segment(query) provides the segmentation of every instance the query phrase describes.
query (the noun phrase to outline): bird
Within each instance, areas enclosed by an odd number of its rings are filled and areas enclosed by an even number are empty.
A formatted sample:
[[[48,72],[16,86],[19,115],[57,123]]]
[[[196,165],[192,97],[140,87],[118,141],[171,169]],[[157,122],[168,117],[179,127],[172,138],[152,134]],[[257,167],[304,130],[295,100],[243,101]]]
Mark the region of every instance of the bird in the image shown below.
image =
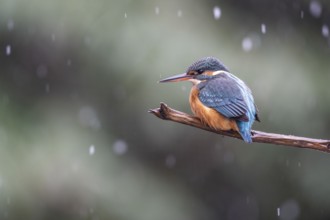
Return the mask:
[[[193,85],[190,92],[189,101],[193,114],[199,118],[203,124],[217,130],[229,131],[230,130],[237,131],[246,143],[252,143],[251,128],[255,120],[260,121],[258,114],[258,110],[254,102],[254,98],[250,89],[243,81],[231,73],[225,65],[218,59],[214,57],[205,57],[198,60],[189,66],[186,72],[160,80],[159,83],[185,81],[190,81]]]

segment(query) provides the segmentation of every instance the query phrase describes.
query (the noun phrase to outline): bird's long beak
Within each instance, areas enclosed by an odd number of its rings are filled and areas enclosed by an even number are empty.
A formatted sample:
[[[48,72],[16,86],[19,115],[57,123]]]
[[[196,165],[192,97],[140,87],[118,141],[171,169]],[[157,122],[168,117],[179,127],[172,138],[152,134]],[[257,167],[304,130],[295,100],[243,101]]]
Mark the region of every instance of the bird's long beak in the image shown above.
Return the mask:
[[[188,80],[192,78],[192,76],[190,75],[188,75],[185,73],[181,74],[180,74],[166,78],[159,81],[160,83],[169,82],[175,82]]]

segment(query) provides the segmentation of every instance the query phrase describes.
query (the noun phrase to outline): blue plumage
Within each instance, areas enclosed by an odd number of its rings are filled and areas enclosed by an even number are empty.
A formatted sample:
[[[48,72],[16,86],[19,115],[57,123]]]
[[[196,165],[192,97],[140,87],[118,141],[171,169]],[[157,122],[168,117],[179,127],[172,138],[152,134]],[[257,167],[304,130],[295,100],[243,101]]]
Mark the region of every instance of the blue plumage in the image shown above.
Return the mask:
[[[254,102],[253,97],[250,90],[243,81],[228,72],[220,71],[219,73],[213,76],[209,76],[208,80],[197,85],[199,89],[199,98],[202,103],[207,106],[216,110],[223,115],[228,118],[234,119],[236,122],[240,133],[245,142],[252,143],[251,135],[250,131],[253,123],[256,118],[257,111]]]

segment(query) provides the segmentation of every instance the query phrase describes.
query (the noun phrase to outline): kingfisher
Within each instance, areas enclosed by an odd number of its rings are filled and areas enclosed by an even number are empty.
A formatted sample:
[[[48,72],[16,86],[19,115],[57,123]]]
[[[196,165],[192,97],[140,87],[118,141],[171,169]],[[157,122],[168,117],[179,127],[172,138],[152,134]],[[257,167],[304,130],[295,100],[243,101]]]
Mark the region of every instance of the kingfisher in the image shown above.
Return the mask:
[[[166,78],[158,81],[162,83],[168,82],[189,81],[193,84],[190,94],[189,100],[192,112],[206,125],[216,130],[232,130],[237,131],[245,142],[252,143],[251,128],[255,120],[259,121],[258,112],[251,90],[242,80],[230,73],[226,66],[221,61],[214,57],[206,57],[197,61],[190,65],[185,73]]]

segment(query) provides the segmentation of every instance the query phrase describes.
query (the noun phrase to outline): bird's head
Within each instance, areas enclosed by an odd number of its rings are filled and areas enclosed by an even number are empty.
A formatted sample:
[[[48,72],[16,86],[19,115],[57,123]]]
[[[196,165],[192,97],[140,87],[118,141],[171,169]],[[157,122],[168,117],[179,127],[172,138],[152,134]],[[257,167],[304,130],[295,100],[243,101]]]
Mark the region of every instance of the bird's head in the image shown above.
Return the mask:
[[[221,62],[221,61],[216,58],[212,57],[205,57],[195,62],[191,65],[190,65],[185,73],[166,78],[162,80],[158,81],[162,83],[165,82],[173,82],[184,81],[188,80],[194,83],[194,84],[198,84],[199,82],[209,80],[222,71],[228,72],[228,70]]]

